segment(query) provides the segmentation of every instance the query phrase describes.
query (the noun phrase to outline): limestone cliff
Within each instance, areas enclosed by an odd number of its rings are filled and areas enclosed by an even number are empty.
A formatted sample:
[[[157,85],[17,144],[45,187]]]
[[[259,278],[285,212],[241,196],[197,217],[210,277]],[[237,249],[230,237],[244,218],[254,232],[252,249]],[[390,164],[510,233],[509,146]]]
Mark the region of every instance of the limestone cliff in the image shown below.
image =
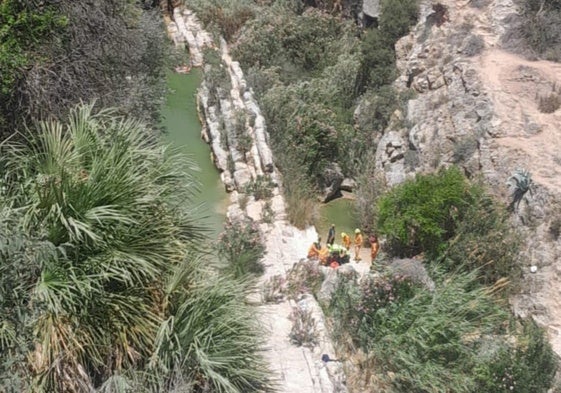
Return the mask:
[[[383,171],[389,184],[396,184],[417,173],[433,171],[438,167],[458,164],[469,177],[482,177],[494,194],[508,204],[512,197],[506,181],[518,167],[530,170],[534,186],[513,214],[513,224],[521,227],[524,234],[524,275],[521,294],[510,300],[517,315],[530,315],[543,326],[547,327],[554,350],[561,355],[561,249],[558,239],[561,220],[559,193],[561,186],[561,112],[543,113],[538,108],[539,98],[551,93],[561,81],[561,64],[544,61],[530,61],[502,50],[500,42],[516,9],[513,0],[460,1],[444,0],[438,2],[422,1],[419,22],[408,36],[401,39],[396,46],[400,76],[394,84],[399,89],[413,89],[417,95],[408,104],[406,113],[395,113],[392,122],[378,143],[376,168]],[[532,265],[537,266],[537,273],[529,272]]]

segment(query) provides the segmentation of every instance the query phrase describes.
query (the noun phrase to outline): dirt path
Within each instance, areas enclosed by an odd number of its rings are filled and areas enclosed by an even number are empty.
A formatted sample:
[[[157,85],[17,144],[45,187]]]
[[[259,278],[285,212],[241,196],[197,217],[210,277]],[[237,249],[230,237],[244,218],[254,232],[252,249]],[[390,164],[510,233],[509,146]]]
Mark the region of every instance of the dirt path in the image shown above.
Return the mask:
[[[265,355],[278,380],[280,393],[291,393],[295,392],[312,393],[323,393],[319,371],[321,365],[321,356],[318,352],[305,347],[296,347],[290,342],[289,335],[292,328],[292,323],[289,319],[292,309],[296,306],[295,302],[286,299],[278,304],[267,304],[259,307],[261,320],[269,333],[267,340],[267,349]],[[307,250],[310,244],[317,239],[317,234],[313,228],[303,231],[298,230],[282,222],[276,222],[267,235],[266,248],[267,252],[263,261],[266,271],[262,280],[265,281],[272,276],[279,275],[285,277],[295,262],[306,256]]]
[[[491,0],[487,7],[478,8],[470,6],[471,1],[459,1],[447,0],[446,4],[452,13],[455,25],[468,24],[472,27],[470,32],[483,38],[486,49],[478,56],[471,59],[485,87],[484,94],[488,95],[493,104],[495,129],[500,130],[494,141],[502,157],[508,155],[510,160],[529,170],[535,182],[557,193],[561,191],[561,153],[558,149],[561,145],[561,110],[553,113],[542,113],[538,107],[540,100],[559,90],[561,86],[561,64],[543,60],[529,61],[519,56],[500,49],[500,37],[505,33],[507,16],[515,11],[511,0]]]
[[[561,192],[561,128],[561,111],[550,113],[543,113],[538,109],[539,99],[545,100],[552,94],[557,94],[557,86],[561,86],[561,64],[544,61],[531,62],[499,49],[492,49],[486,51],[476,62],[480,76],[484,83],[487,93],[493,102],[496,118],[502,133],[497,135],[496,142],[510,154],[518,158],[531,173],[534,181],[556,193]]]

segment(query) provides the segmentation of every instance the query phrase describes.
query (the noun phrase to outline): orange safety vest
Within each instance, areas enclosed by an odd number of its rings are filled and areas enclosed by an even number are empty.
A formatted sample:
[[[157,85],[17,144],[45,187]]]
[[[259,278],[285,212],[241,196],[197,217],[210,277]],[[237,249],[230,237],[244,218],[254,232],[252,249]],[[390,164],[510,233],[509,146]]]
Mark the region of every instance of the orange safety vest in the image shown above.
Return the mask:
[[[355,239],[354,239],[356,247],[357,246],[362,246],[363,242],[363,236],[359,233],[355,235]]]
[[[351,245],[351,240],[350,236],[346,235],[347,236],[343,236],[342,240],[345,248],[349,249]]]

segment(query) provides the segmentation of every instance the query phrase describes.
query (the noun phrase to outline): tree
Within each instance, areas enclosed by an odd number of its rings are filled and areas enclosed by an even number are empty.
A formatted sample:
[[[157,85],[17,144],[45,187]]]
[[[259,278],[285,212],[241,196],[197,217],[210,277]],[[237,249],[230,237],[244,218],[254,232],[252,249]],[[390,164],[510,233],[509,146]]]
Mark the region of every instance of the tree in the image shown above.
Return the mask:
[[[144,9],[136,2],[129,0],[97,0],[91,1],[53,0],[41,1],[7,0],[0,4],[0,72],[3,76],[0,85],[0,120],[0,133],[9,134],[31,118],[64,118],[70,109],[82,100],[89,101],[96,99],[99,108],[111,106],[153,124],[157,124],[164,83],[163,71],[166,59],[166,46],[161,17],[157,11]]]
[[[195,246],[201,232],[185,204],[196,187],[189,175],[190,165],[157,142],[141,122],[117,116],[113,109],[93,113],[93,105],[84,105],[72,110],[67,123],[54,121],[40,123],[26,134],[26,142],[11,142],[3,146],[0,174],[2,194],[0,202],[0,227],[12,230],[0,233],[0,294],[12,293],[1,298],[0,345],[2,352],[11,355],[0,366],[0,381],[8,376],[21,382],[12,391],[39,391],[80,392],[128,385],[132,391],[168,391],[179,384],[193,391],[209,388],[227,392],[260,391],[267,381],[258,354],[259,340],[247,307],[243,304],[244,288],[239,284],[209,278],[208,266],[204,273]]]

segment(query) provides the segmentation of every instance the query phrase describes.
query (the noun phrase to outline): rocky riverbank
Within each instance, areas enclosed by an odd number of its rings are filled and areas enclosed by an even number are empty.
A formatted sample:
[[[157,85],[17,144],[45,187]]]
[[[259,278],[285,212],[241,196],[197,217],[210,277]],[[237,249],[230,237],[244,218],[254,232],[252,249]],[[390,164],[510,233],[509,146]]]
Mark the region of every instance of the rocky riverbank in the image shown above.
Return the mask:
[[[248,87],[239,64],[231,59],[227,44],[222,39],[217,46],[209,34],[203,29],[193,12],[178,7],[174,10],[173,21],[168,22],[168,33],[176,45],[188,45],[193,66],[203,66],[205,73],[219,72],[227,77],[226,83],[210,86],[208,82],[203,82],[198,92],[198,108],[203,128],[203,136],[213,149],[212,158],[221,173],[221,179],[230,195],[230,204],[227,215],[229,221],[234,221],[249,218],[258,224],[266,249],[264,260],[265,272],[260,281],[262,285],[273,276],[284,275],[304,256],[308,247],[318,236],[313,227],[301,231],[287,222],[284,200],[280,191],[282,187],[281,177],[274,165],[271,151],[269,147],[265,121],[252,92]],[[275,304],[256,304],[256,312],[268,331],[265,356],[278,382],[279,392],[324,393],[346,391],[344,374],[340,362],[322,362],[322,354],[334,355],[334,349],[326,331],[323,313],[313,297],[308,296],[297,302],[287,299]],[[295,346],[289,339],[292,323],[289,318],[295,308],[310,312],[316,322],[317,344],[311,348]],[[220,64],[204,64],[204,51],[209,48],[217,50],[220,57]],[[256,198],[255,188],[263,183],[268,197]]]

